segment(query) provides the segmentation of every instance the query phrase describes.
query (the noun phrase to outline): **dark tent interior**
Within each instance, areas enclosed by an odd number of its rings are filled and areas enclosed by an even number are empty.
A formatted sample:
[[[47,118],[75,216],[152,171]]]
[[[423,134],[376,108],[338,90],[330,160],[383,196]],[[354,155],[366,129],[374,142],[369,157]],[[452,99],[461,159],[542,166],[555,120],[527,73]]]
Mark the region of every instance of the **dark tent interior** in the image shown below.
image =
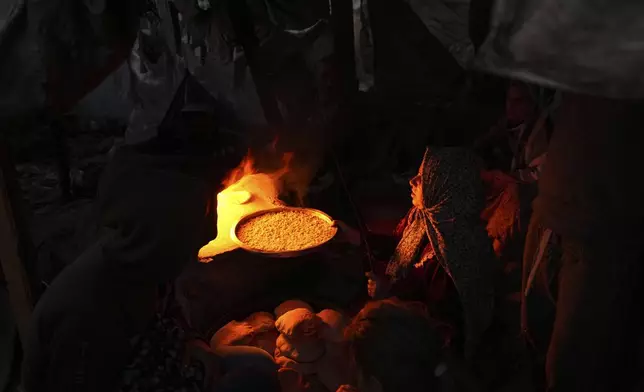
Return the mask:
[[[640,150],[644,143],[644,2],[617,0],[610,2],[528,0],[4,0],[0,12],[0,392],[151,392],[155,391],[418,392],[644,391],[644,194],[638,180],[643,168]]]

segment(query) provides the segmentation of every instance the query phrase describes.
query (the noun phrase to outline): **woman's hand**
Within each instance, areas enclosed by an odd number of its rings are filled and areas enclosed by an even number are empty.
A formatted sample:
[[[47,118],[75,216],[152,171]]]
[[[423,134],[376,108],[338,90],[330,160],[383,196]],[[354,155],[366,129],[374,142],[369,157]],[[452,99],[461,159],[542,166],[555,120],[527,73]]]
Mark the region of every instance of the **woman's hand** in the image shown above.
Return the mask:
[[[368,293],[371,298],[376,299],[381,299],[386,297],[390,289],[389,281],[386,278],[377,276],[374,272],[369,272],[365,274],[368,279]]]

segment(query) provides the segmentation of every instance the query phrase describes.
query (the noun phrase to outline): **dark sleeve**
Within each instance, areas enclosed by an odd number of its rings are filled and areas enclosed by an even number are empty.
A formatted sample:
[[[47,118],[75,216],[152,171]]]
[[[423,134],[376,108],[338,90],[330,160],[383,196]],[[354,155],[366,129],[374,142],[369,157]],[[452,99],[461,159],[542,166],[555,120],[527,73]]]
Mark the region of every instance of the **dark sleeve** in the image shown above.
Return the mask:
[[[108,325],[120,325],[116,323],[101,323],[106,321],[93,319],[97,323],[93,326],[82,327],[80,323],[73,319],[64,322],[56,330],[50,343],[50,361],[47,365],[43,375],[47,381],[47,391],[56,392],[113,392],[120,384],[122,373],[129,358],[129,342],[123,331],[116,327],[111,330]],[[85,318],[84,322],[88,324],[93,320]]]

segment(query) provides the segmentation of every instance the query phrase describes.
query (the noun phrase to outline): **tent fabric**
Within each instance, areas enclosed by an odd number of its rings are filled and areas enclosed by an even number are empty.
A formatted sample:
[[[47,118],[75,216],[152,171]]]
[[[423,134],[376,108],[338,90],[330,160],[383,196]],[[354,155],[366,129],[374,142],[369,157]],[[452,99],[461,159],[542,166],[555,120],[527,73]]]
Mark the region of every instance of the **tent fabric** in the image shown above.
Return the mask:
[[[155,0],[155,7],[158,15],[148,15],[142,21],[137,41],[131,51],[129,64],[132,81],[131,90],[135,98],[135,106],[131,114],[126,134],[126,142],[137,143],[154,137],[170,106],[186,72],[190,72],[193,77],[210,93],[214,100],[232,109],[238,118],[248,125],[263,125],[265,121],[253,79],[242,58],[234,58],[235,46],[231,41],[232,29],[227,20],[221,14],[207,17],[198,10],[196,3],[181,1],[171,3],[166,0]],[[181,21],[173,19],[173,11],[181,15]]]
[[[130,54],[128,65],[130,73],[130,93],[135,104],[134,108],[130,114],[128,128],[126,132],[126,142],[131,143],[137,143],[150,138],[156,135],[156,128],[162,121],[173,97],[175,91],[181,81],[181,71],[162,33],[160,23],[156,18],[152,20],[145,18],[141,21],[142,26]]]
[[[452,55],[464,69],[468,67],[474,56],[474,49],[469,34],[469,0],[435,0],[431,1],[421,0],[405,0],[422,21],[428,29]]]
[[[154,136],[156,128],[162,120],[181,82],[182,75],[188,72],[207,90],[218,103],[230,109],[242,125],[254,127],[267,125],[253,78],[247,65],[245,54],[236,37],[224,2],[213,3],[208,13],[199,8],[196,2],[181,0],[170,2],[166,0],[155,0],[159,19],[144,20],[138,41],[131,53],[131,65],[134,91],[139,99],[130,119],[127,135],[134,143]],[[285,1],[270,1],[246,0],[260,46],[257,54],[265,72],[277,79],[295,56],[305,57],[307,71],[314,74],[320,65],[333,51],[332,44],[327,46],[328,36],[324,31],[329,31],[322,19],[328,16],[329,9],[327,1],[315,1],[304,7]],[[149,56],[145,42],[156,42],[160,57]],[[297,111],[284,102],[279,102],[287,115]],[[273,82],[276,90],[286,82],[278,80]]]
[[[426,28],[454,58],[462,68],[467,68],[474,59],[474,47],[470,38],[469,29],[469,16],[470,0],[434,0],[430,1],[416,0],[396,0],[409,6]],[[374,45],[369,0],[353,0],[354,20],[354,41],[356,64],[356,73],[361,91],[367,91],[374,87],[374,69],[375,65],[374,50]]]
[[[136,33],[137,21],[144,2],[133,1],[122,4],[107,3],[98,14],[92,4],[59,0],[51,1],[24,0],[16,2],[0,31],[0,116],[26,116],[44,110],[66,113],[86,94],[101,83],[103,79],[118,67],[126,57]]]
[[[369,91],[374,85],[374,61],[373,54],[374,46],[368,9],[368,0],[353,0],[354,28],[354,48],[356,68],[356,75],[359,85],[360,91]]]
[[[6,15],[3,15],[3,23],[0,29],[0,116],[4,117],[10,114],[28,113],[31,109],[44,107],[46,96],[42,86],[45,80],[45,73],[34,45],[25,45],[35,38],[34,32],[27,29],[27,0],[14,0]]]
[[[644,76],[641,72],[644,62],[644,2],[637,0],[598,1],[574,0],[498,0],[493,13],[490,34],[481,48],[476,63],[481,69],[512,78],[559,89],[617,99],[635,99],[644,97]]]

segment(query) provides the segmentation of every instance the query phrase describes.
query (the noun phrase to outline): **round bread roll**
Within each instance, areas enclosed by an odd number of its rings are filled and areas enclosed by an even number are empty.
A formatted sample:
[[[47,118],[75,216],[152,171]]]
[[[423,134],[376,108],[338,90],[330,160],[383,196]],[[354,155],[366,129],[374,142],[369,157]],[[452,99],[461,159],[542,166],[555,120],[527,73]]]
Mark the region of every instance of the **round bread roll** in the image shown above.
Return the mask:
[[[280,355],[275,357],[275,362],[281,369],[294,371],[301,375],[309,375],[314,374],[317,372],[315,363],[299,363],[287,357]]]
[[[273,317],[270,313],[264,312],[258,312],[251,315],[241,322],[237,321],[231,321],[215,333],[210,342],[211,348],[215,349],[220,346],[224,345],[233,346],[246,345],[253,346],[264,349],[272,355],[275,345],[275,340],[278,335]]]
[[[252,339],[254,334],[252,326],[246,322],[231,321],[217,331],[211,339],[210,346],[213,350],[220,346],[229,346],[248,345]]]
[[[276,347],[276,341],[279,335],[279,333],[273,328],[272,330],[256,334],[250,342],[250,345],[264,350],[271,355],[275,355],[274,354]]]
[[[322,324],[322,322],[318,316],[310,310],[302,308],[298,308],[285,313],[276,321],[275,326],[280,333],[290,338],[301,338],[311,336],[319,337],[318,330]]]
[[[280,335],[276,342],[276,346],[275,357],[286,357],[298,363],[311,363],[320,359],[325,353],[325,346],[324,341],[318,338],[312,337],[295,339],[291,339],[284,335]]]
[[[293,299],[284,302],[276,307],[274,311],[276,317],[279,318],[286,313],[292,310],[300,308],[307,309],[312,312],[314,312],[313,308],[307,303],[303,301],[297,299]]]
[[[272,314],[265,312],[256,312],[247,317],[244,321],[250,325],[256,333],[267,332],[275,329],[275,320]]]
[[[347,325],[347,321],[343,314],[337,311],[330,309],[325,309],[318,313],[317,315],[321,320],[323,324],[320,333],[323,338],[328,341],[337,343],[344,342],[344,330]]]

